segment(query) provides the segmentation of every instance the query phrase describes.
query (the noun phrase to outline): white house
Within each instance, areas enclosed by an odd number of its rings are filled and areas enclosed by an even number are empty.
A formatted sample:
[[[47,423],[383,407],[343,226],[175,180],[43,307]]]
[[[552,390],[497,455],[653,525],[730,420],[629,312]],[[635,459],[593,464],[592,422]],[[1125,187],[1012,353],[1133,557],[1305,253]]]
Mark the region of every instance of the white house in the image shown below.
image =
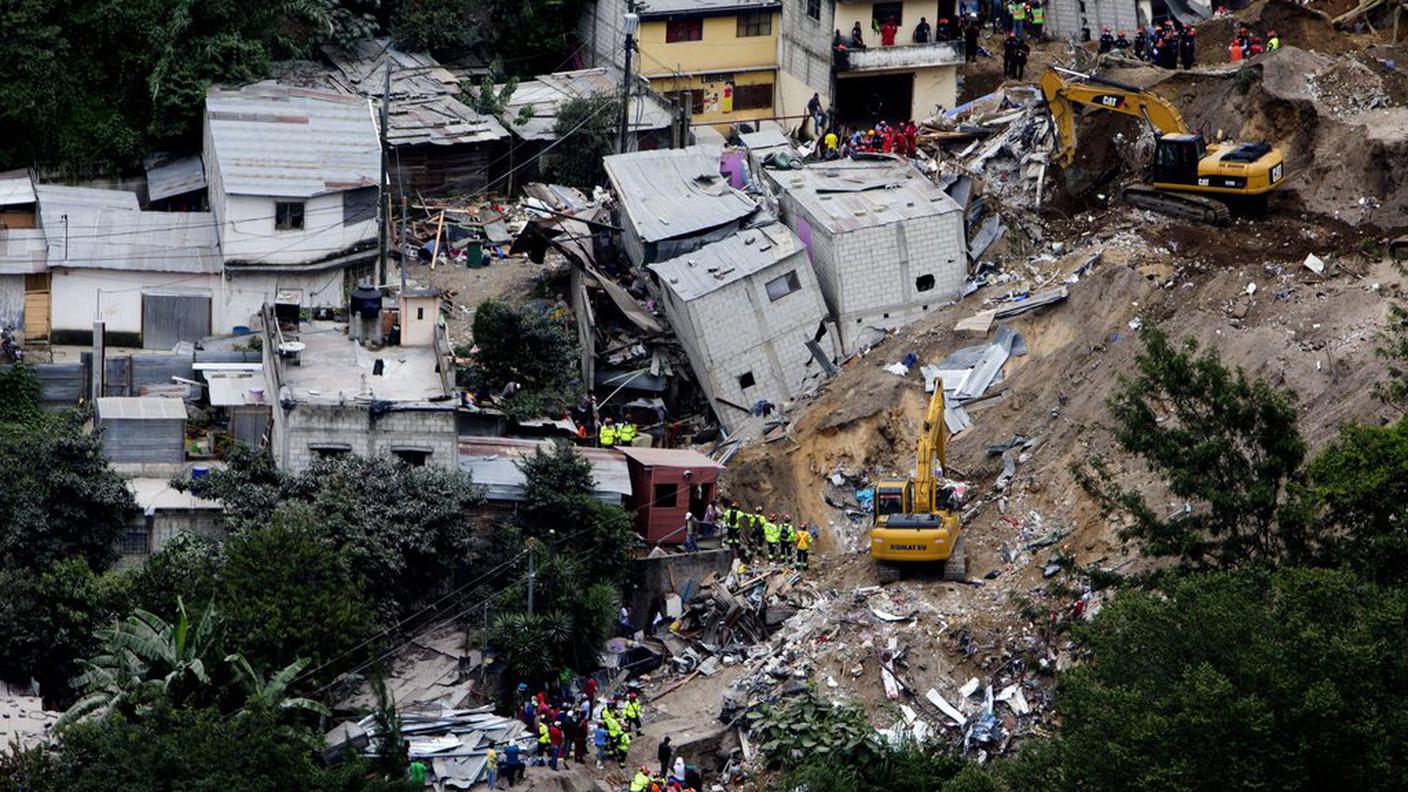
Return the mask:
[[[226,277],[233,292],[249,296],[248,302],[241,301],[239,313],[251,319],[274,293],[296,291],[303,307],[336,307],[343,302],[344,279],[370,275],[377,253],[377,216],[380,176],[380,149],[373,107],[366,98],[264,82],[236,89],[213,88],[207,94],[204,124],[204,152],[210,204]]]

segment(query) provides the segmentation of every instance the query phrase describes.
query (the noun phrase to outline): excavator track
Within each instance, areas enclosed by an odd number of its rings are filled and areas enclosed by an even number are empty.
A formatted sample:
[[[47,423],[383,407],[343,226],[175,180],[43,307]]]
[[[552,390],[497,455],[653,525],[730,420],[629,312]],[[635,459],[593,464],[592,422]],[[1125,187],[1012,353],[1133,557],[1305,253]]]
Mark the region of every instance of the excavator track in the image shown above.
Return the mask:
[[[1226,203],[1190,193],[1182,193],[1162,190],[1144,185],[1132,185],[1124,189],[1123,196],[1125,201],[1139,208],[1157,212],[1168,216],[1216,225],[1228,225],[1231,220],[1231,213]]]

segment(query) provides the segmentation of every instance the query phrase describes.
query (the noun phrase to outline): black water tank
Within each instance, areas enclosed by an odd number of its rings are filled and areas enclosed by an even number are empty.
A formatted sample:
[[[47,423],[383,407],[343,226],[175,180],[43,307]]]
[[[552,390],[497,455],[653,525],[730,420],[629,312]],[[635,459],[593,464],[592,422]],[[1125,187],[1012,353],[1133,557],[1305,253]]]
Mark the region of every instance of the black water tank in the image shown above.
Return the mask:
[[[367,286],[360,286],[351,292],[349,309],[352,314],[357,315],[364,319],[374,319],[379,315],[382,304],[382,296],[380,290]]]

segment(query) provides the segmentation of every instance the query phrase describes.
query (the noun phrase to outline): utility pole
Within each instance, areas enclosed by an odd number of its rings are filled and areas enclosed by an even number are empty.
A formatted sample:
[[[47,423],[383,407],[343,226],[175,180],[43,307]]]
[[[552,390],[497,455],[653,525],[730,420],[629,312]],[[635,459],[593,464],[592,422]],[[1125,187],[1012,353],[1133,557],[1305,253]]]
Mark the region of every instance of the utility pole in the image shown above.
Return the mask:
[[[379,248],[378,271],[375,275],[373,283],[380,284],[384,282],[388,264],[388,243],[390,228],[390,220],[388,213],[387,193],[389,189],[389,174],[387,149],[388,141],[387,130],[389,119],[390,87],[392,66],[389,57],[384,65],[384,86],[380,119],[380,139],[381,193],[378,201],[379,213],[381,217],[379,239]]]
[[[527,611],[530,616],[534,611],[534,586],[535,582],[534,561],[534,553],[530,547],[528,561]]]
[[[635,47],[635,34],[638,28],[639,18],[634,11],[634,0],[627,0],[627,9],[624,17],[625,43],[623,86],[619,146],[619,153],[625,153],[628,149],[630,102],[632,79],[631,73],[633,52]]]

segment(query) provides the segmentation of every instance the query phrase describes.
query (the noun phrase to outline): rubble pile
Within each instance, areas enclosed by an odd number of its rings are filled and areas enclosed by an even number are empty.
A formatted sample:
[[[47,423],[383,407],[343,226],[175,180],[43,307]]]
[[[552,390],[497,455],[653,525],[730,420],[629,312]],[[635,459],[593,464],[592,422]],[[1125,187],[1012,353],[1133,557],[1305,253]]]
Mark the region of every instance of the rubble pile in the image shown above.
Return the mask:
[[[925,120],[919,139],[922,146],[938,161],[942,172],[980,177],[984,195],[999,199],[1008,206],[1032,208],[1043,203],[1047,187],[1046,170],[1055,141],[1051,121],[1038,88],[1026,85],[1011,85],[962,105],[942,115]]]
[[[469,788],[484,778],[489,748],[501,749],[510,744],[516,744],[527,754],[536,739],[528,733],[522,721],[493,714],[493,705],[468,709],[453,709],[445,705],[399,712],[400,732],[406,744],[408,760],[422,760],[429,768],[436,788]],[[334,763],[349,751],[368,757],[380,756],[383,730],[373,714],[358,720],[341,723],[325,735],[324,759]]]

